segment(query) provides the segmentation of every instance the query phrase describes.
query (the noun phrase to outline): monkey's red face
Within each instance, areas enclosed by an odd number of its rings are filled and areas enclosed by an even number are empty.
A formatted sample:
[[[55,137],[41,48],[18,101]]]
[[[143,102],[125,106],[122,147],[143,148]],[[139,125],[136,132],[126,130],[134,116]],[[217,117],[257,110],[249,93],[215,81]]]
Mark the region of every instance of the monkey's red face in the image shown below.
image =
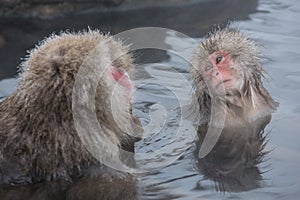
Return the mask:
[[[218,95],[223,95],[230,89],[234,86],[233,73],[233,69],[231,68],[232,64],[232,60],[229,53],[224,51],[216,51],[208,56],[208,58],[204,61],[202,66],[200,70],[205,81],[211,91]]]
[[[119,68],[112,66],[110,71],[113,78],[117,83],[129,90],[133,89],[132,88],[132,83],[129,77],[129,76],[126,71],[121,68]]]

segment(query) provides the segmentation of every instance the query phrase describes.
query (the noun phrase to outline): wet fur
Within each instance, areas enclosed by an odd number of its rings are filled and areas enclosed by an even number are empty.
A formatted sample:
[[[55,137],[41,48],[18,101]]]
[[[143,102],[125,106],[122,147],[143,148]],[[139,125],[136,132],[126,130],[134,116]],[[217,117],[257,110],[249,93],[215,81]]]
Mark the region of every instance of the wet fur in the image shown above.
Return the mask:
[[[212,32],[208,36],[196,49],[193,56],[191,74],[193,79],[195,91],[195,97],[193,98],[190,111],[195,118],[195,122],[198,129],[198,140],[196,144],[197,148],[195,152],[196,161],[196,165],[205,178],[215,181],[217,190],[223,191],[238,192],[245,191],[260,187],[262,178],[262,173],[258,166],[268,152],[264,150],[266,143],[266,136],[263,131],[271,119],[271,113],[276,110],[278,103],[274,101],[263,85],[262,80],[264,76],[264,72],[260,64],[261,56],[256,43],[237,30],[228,27],[224,29]],[[208,56],[217,51],[223,51],[228,52],[232,60],[232,65],[230,66],[240,81],[239,87],[227,90],[225,95],[217,95],[210,91],[199,70]],[[203,159],[198,157],[201,145],[207,135],[208,125],[215,127],[223,126],[221,134],[213,148]],[[224,124],[221,122],[223,116],[225,120]],[[212,116],[213,111],[213,107],[216,115]]]
[[[210,120],[211,116],[211,106],[214,105],[222,114],[226,113],[226,117],[229,121],[233,119],[242,123],[255,121],[258,118],[268,115],[275,110],[278,105],[272,98],[264,87],[261,80],[264,76],[263,70],[259,63],[261,57],[257,46],[254,41],[248,38],[238,30],[227,27],[225,29],[212,32],[195,50],[192,60],[192,67],[191,72],[194,84],[195,92],[196,96],[193,100],[191,112],[196,113],[196,121],[200,124],[207,124]],[[240,88],[228,91],[225,96],[213,96],[211,95],[205,82],[200,73],[199,69],[204,60],[215,51],[224,51],[229,52],[234,63],[232,67],[236,73],[240,75],[242,79],[242,83],[240,84]],[[212,120],[218,117],[212,116]]]
[[[118,41],[113,40],[111,36],[105,36],[97,31],[87,31],[79,33],[62,33],[58,35],[53,35],[42,42],[34,49],[30,53],[21,66],[20,81],[16,92],[2,101],[0,107],[0,183],[8,184],[29,183],[47,180],[69,180],[82,174],[82,169],[90,165],[96,165],[100,164],[88,151],[79,138],[74,126],[72,111],[72,92],[76,74],[85,59],[100,42],[105,42],[107,48],[93,63],[101,66],[101,59],[108,57],[114,61],[113,65],[129,70],[133,67],[132,60],[127,48]],[[126,124],[126,130],[121,130],[125,125],[117,126],[110,113],[109,99],[110,89],[107,83],[106,76],[99,83],[96,94],[96,113],[103,130],[100,134],[106,134],[112,143],[120,147],[124,146],[129,149],[133,150],[133,131],[141,131],[140,123],[132,116],[130,103],[122,100],[123,96],[119,94],[120,121],[133,121],[137,123]],[[130,129],[132,132],[125,132]]]

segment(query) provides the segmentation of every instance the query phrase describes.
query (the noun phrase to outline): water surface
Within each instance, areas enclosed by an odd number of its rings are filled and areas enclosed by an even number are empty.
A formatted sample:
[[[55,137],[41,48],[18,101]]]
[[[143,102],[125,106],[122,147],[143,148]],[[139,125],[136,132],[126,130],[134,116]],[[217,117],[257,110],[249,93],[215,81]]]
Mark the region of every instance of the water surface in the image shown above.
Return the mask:
[[[266,129],[269,141],[265,147],[265,151],[272,150],[266,156],[263,162],[258,165],[259,169],[263,172],[260,187],[242,192],[217,192],[214,181],[206,178],[196,167],[195,146],[193,140],[195,136],[195,130],[189,121],[182,120],[182,114],[180,108],[187,104],[192,94],[187,73],[189,68],[188,61],[173,53],[171,49],[189,49],[194,45],[194,41],[180,37],[173,32],[169,32],[161,40],[169,47],[170,51],[161,52],[155,51],[161,58],[154,62],[150,60],[137,66],[137,72],[133,78],[137,88],[134,102],[135,112],[139,117],[147,131],[143,139],[136,144],[136,160],[139,167],[145,169],[152,169],[149,173],[141,174],[139,184],[144,188],[141,192],[140,199],[261,199],[265,200],[272,199],[298,199],[300,195],[300,114],[300,70],[298,61],[300,60],[300,25],[298,21],[300,17],[300,2],[291,0],[260,0],[257,8],[257,12],[250,15],[248,20],[237,21],[232,25],[239,28],[250,37],[255,39],[261,46],[264,57],[263,66],[268,75],[264,83],[269,92],[280,105]],[[0,82],[0,96],[5,96],[15,90],[16,79],[7,79]],[[203,38],[193,38],[200,42]]]
[[[300,186],[300,176],[298,172],[300,168],[300,111],[300,72],[298,60],[300,59],[300,25],[298,21],[300,14],[300,3],[293,1],[279,1],[261,0],[257,9],[257,13],[251,14],[249,20],[236,22],[232,25],[239,28],[250,37],[255,39],[261,45],[261,49],[264,56],[263,66],[267,73],[265,86],[274,98],[280,105],[266,129],[269,141],[264,150],[271,151],[258,166],[263,173],[262,176],[261,187],[243,192],[216,192],[215,184],[212,180],[208,180],[195,168],[195,158],[193,152],[193,144],[188,143],[188,139],[184,140],[163,159],[161,157],[147,161],[153,163],[160,162],[164,159],[172,159],[172,155],[177,157],[176,150],[181,148],[182,156],[170,165],[159,170],[152,174],[145,175],[142,180],[144,184],[150,186],[142,196],[147,199],[221,199],[298,199]],[[178,79],[169,80],[173,72],[166,67],[159,67],[162,63],[146,65],[143,70],[147,71],[156,84],[161,84],[162,87],[151,88],[140,91],[139,104],[148,99],[151,103],[144,104],[143,108],[156,103],[162,104],[168,108],[178,106],[170,94],[171,92],[164,87],[167,80],[170,85],[178,83]],[[157,137],[148,138],[137,144],[137,150],[145,148],[154,150],[164,145],[173,139],[172,131],[176,131],[176,124],[165,127]],[[188,66],[186,62],[169,52],[169,59],[163,62],[174,70],[184,73]],[[164,41],[171,46],[187,48],[193,45],[189,40],[182,40],[171,34]],[[176,112],[169,111],[170,115],[168,121],[177,120]],[[182,84],[182,94],[186,96],[190,95]],[[194,134],[191,127],[189,131]],[[194,38],[200,41],[201,38]],[[191,148],[186,148],[189,144]],[[165,74],[166,70],[170,72]]]

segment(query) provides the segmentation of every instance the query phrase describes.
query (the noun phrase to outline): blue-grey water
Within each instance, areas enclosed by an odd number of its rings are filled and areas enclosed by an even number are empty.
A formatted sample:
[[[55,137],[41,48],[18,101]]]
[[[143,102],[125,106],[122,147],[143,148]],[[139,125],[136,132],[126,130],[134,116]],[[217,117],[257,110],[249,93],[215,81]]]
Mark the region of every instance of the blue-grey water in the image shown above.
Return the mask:
[[[143,189],[140,192],[140,199],[258,199],[266,200],[281,199],[299,199],[300,193],[300,88],[300,70],[299,66],[300,54],[300,2],[291,0],[260,0],[257,8],[257,12],[250,14],[248,19],[233,22],[233,26],[238,28],[259,43],[264,57],[263,66],[267,74],[264,82],[265,86],[275,100],[280,103],[278,110],[273,114],[272,119],[265,130],[268,134],[268,142],[264,150],[271,151],[258,166],[264,172],[262,176],[261,187],[241,192],[220,192],[216,190],[214,181],[206,178],[195,166],[194,144],[195,130],[191,123],[181,119],[182,114],[179,108],[187,104],[191,96],[190,86],[187,81],[188,77],[187,73],[189,66],[187,61],[172,53],[172,49],[188,49],[194,45],[194,40],[183,38],[171,31],[161,40],[170,48],[159,62],[142,64],[136,67],[137,71],[133,78],[137,89],[134,100],[135,113],[139,116],[146,130],[142,140],[136,144],[136,160],[139,167],[145,169],[153,169],[148,173],[139,175],[139,183]],[[0,96],[6,96],[16,89],[17,78],[0,80]],[[203,38],[193,38],[200,42]]]

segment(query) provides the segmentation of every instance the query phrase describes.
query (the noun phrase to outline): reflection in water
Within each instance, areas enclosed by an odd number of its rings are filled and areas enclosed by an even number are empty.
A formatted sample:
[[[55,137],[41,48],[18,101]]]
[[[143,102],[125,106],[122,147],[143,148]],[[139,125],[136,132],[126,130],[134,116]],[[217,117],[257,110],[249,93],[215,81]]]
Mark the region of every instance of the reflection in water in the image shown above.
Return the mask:
[[[212,152],[207,158],[197,161],[197,169],[194,169],[193,160],[199,151],[192,149],[171,165],[160,169],[155,173],[145,175],[142,179],[143,185],[151,186],[155,184],[158,185],[142,191],[142,199],[209,199],[213,200],[222,199],[260,199],[264,200],[285,199],[299,199],[300,177],[299,169],[300,165],[299,124],[300,119],[299,92],[299,60],[300,32],[299,23],[300,5],[299,1],[289,0],[259,0],[258,12],[250,16],[250,20],[239,22],[237,26],[257,39],[264,47],[263,51],[268,59],[265,69],[269,73],[267,86],[272,95],[281,102],[281,107],[272,117],[272,122],[265,128],[266,132],[272,129],[270,135],[271,139],[265,149],[263,145],[266,141],[264,141],[265,133],[251,130],[258,136],[251,139],[253,145],[255,141],[262,147],[260,152],[256,149],[249,157],[244,157],[247,152],[241,144],[247,144],[241,138],[229,137],[225,141],[225,134],[228,135],[239,132],[250,134],[250,131],[236,129],[239,131],[227,130],[223,135],[217,147],[218,153]],[[2,23],[8,26],[2,30],[6,35],[7,43],[6,48],[0,51],[2,64],[0,69],[1,77],[11,77],[15,72],[15,64],[24,54],[24,50],[49,33],[57,25],[59,29],[66,27],[73,28],[79,28],[78,24],[81,23],[83,28],[87,20],[92,27],[101,27],[96,24],[97,17],[86,20],[67,20],[68,24],[63,25],[62,19],[48,21],[38,28],[29,24],[29,22],[20,23],[2,20]],[[17,188],[7,189],[8,194],[4,193],[4,189],[0,189],[0,199],[38,199],[48,193],[50,199],[65,199],[66,191],[70,186],[48,186],[37,185],[31,188]],[[173,104],[174,99],[167,91],[156,86],[155,91],[148,86],[138,90],[144,94],[137,96],[136,111],[146,124],[147,120],[147,111],[150,106],[162,101],[169,105]],[[136,149],[150,151],[166,144],[172,138],[176,123],[171,126],[171,128],[140,144],[138,143]],[[187,69],[186,65],[173,56],[169,57],[164,62],[183,71]],[[142,70],[137,78],[139,82],[150,78],[155,74],[162,74],[163,68],[146,72]],[[7,96],[8,92],[13,92],[15,84],[0,82],[0,95]],[[219,190],[221,189],[217,181],[226,186],[225,191],[239,191],[248,189],[248,192],[230,193],[215,192],[211,179],[215,180]],[[263,170],[259,164],[263,155],[270,149],[275,149],[267,156],[268,160],[264,165],[269,165],[271,170],[261,174]],[[201,23],[197,18],[188,17],[189,12],[185,10],[188,20],[192,23],[199,22],[199,26],[194,29],[190,25],[190,30],[196,32],[205,25],[209,29],[208,24]],[[86,190],[95,195],[94,200],[99,194],[91,192],[93,184],[97,187],[97,183],[93,180],[86,186],[78,184],[81,190]],[[172,39],[172,45],[182,45],[185,41],[181,38],[169,36],[165,39]],[[228,179],[209,172],[208,164],[222,172]],[[155,84],[167,80],[171,82],[172,78],[167,74],[156,79]],[[254,190],[250,188],[241,187],[241,182],[245,185],[250,184],[254,187],[264,186]],[[154,165],[159,162],[159,158],[148,160]],[[63,192],[52,195],[56,188]],[[218,156],[222,158],[224,164],[217,162]],[[175,21],[171,21],[175,26],[182,26]],[[182,142],[177,146],[184,147],[186,143]],[[244,160],[237,161],[239,158],[248,158],[248,161]],[[174,115],[169,115],[170,119],[178,118]],[[123,182],[127,187],[130,191],[130,184]],[[218,1],[218,5],[223,6],[223,1]],[[226,155],[234,160],[225,160]],[[169,154],[166,159],[176,157]],[[198,190],[194,190],[196,182],[201,180],[196,186]],[[110,191],[114,191],[114,187],[110,186]],[[182,85],[182,93],[186,96]],[[261,124],[261,132],[265,125]],[[202,175],[207,179],[202,181]],[[288,79],[293,75],[293,80]],[[145,161],[145,156],[140,159]],[[114,24],[121,22],[117,20]],[[248,172],[248,179],[245,177]],[[265,120],[266,125],[269,120]],[[169,15],[175,17],[178,15]]]
[[[195,153],[197,166],[198,170],[203,174],[205,178],[215,181],[216,185],[216,190],[234,192],[246,191],[260,187],[262,177],[262,173],[258,166],[262,161],[267,152],[264,148],[266,144],[266,135],[264,132],[266,125],[270,122],[271,116],[266,116],[266,117],[257,119],[257,120],[251,123],[238,126],[239,127],[224,128],[217,143],[209,154],[205,157],[200,159],[198,156],[199,148],[204,139],[207,132],[207,127],[199,127],[198,131],[199,139]]]
[[[121,174],[121,173],[108,169],[106,175],[98,175],[97,171],[99,171],[99,169],[93,171],[89,177],[84,177],[79,179],[73,183],[61,181],[62,182],[48,182],[40,183],[32,185],[11,187],[7,186],[2,186],[0,189],[0,194],[1,200],[54,200],[52,199],[59,200],[103,200],[107,199],[111,200],[118,199],[130,200],[137,199],[138,192],[136,184],[137,180],[133,176]],[[100,173],[103,173],[104,168]]]

